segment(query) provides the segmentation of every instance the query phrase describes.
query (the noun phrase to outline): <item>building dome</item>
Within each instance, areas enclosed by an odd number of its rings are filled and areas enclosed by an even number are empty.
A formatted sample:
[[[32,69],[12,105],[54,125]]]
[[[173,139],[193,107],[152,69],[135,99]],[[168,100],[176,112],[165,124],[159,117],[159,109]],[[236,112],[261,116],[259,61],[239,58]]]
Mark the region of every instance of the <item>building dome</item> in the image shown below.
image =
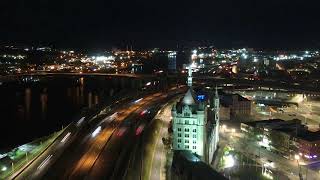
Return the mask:
[[[192,105],[196,104],[196,101],[193,95],[192,89],[189,89],[183,98],[182,103],[185,105]]]

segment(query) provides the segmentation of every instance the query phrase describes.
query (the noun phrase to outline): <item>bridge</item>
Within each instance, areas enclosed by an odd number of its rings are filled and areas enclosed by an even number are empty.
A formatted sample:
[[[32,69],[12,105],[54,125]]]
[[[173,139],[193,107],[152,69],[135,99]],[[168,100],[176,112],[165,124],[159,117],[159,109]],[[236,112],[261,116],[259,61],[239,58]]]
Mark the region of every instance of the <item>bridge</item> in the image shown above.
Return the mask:
[[[193,78],[196,84],[204,86],[214,87],[213,86],[217,85],[225,87],[225,89],[238,90],[248,90],[257,91],[255,90],[264,91],[269,91],[271,90],[275,92],[283,92],[290,93],[294,94],[299,93],[305,94],[307,96],[319,96],[320,94],[319,88],[315,87],[313,84],[309,83],[301,84],[292,82],[288,82],[272,80],[253,80],[239,79],[225,78],[209,76],[197,76]]]
[[[180,84],[184,84],[184,80],[180,80],[184,77],[176,76],[168,76],[165,74],[155,75],[133,74],[128,74],[130,73],[125,74],[97,73],[91,73],[59,72],[50,72],[39,71],[32,73],[24,73],[4,76],[0,76],[0,86],[6,84],[14,83],[25,84],[31,84],[41,80],[42,78],[63,77],[87,78],[94,77],[108,78],[110,83],[112,83],[115,87],[119,87],[127,89],[140,89],[145,87],[146,85],[151,84],[156,85],[155,88],[162,89],[167,89],[168,86],[173,85]]]
[[[211,76],[195,75],[193,78],[196,84],[202,86],[212,86],[217,85],[232,89],[238,89],[238,90],[242,88],[248,90],[261,90],[281,92],[298,93],[302,93],[308,96],[316,96],[320,95],[320,93],[314,85],[310,83],[301,84],[290,82],[279,81],[273,80],[254,80],[238,79],[215,77]],[[147,83],[154,81],[158,81],[165,86],[165,84],[184,84],[186,80],[185,74],[180,74],[168,75],[164,74],[160,75],[130,74],[131,73],[122,74],[100,73],[91,73],[59,72],[54,72],[36,71],[38,72],[4,76],[0,76],[0,85],[3,83],[13,81],[20,81],[23,79],[28,79],[28,77],[39,78],[43,77],[60,76],[88,77],[108,77],[121,84],[135,84],[129,87],[141,87]]]

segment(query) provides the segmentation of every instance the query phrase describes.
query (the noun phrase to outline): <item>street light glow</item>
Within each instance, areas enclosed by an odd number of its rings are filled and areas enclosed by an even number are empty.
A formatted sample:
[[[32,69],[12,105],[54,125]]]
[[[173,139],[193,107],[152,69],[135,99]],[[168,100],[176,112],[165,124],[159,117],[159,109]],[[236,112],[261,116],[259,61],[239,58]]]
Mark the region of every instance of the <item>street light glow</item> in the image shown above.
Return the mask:
[[[2,171],[6,171],[7,169],[6,165],[5,167],[4,165],[1,170]]]
[[[224,168],[229,168],[234,166],[235,165],[235,161],[232,155],[228,154],[230,155],[228,155],[224,158],[225,160],[225,164]]]

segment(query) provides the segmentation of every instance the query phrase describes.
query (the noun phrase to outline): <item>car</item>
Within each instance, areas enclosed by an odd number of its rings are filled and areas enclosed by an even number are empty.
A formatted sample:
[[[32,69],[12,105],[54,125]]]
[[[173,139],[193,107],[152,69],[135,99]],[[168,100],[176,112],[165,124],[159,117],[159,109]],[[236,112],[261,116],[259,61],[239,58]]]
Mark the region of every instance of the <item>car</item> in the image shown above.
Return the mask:
[[[282,156],[286,159],[289,159],[289,157],[285,155]]]

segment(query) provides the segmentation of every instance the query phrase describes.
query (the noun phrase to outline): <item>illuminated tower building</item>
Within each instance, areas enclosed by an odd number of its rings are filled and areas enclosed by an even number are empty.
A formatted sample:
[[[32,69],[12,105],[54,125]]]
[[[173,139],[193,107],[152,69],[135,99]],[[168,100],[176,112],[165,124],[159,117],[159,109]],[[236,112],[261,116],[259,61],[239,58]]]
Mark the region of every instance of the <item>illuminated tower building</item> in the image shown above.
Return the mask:
[[[213,154],[217,147],[217,143],[219,139],[217,130],[218,132],[219,120],[219,116],[218,114],[208,121],[208,113],[219,112],[219,100],[217,92],[212,106],[210,105],[206,106],[206,102],[202,102],[197,100],[194,92],[192,88],[192,70],[190,66],[189,67],[187,83],[189,87],[187,92],[182,99],[178,103],[174,105],[172,109],[173,125],[173,150],[188,150],[195,153],[201,157],[203,161],[210,162],[212,161]]]

